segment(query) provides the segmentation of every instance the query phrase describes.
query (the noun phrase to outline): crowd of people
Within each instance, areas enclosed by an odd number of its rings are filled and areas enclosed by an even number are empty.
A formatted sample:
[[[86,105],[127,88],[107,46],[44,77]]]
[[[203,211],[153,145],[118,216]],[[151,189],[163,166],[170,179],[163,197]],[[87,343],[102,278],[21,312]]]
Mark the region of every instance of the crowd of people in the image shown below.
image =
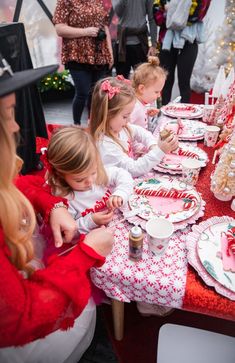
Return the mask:
[[[43,156],[45,175],[20,175],[19,160],[16,154],[15,135],[20,129],[14,118],[15,92],[57,70],[57,65],[50,66],[13,73],[8,59],[4,59],[0,53],[0,140],[1,148],[0,171],[0,293],[0,362],[77,362],[92,340],[95,324],[95,306],[92,296],[89,268],[101,266],[112,249],[114,238],[114,231],[106,226],[113,218],[115,209],[120,208],[126,203],[133,189],[133,178],[143,176],[162,160],[165,154],[178,148],[178,138],[173,132],[164,140],[153,135],[148,129],[148,110],[149,105],[158,112],[155,106],[157,98],[161,96],[164,104],[170,101],[175,69],[177,65],[180,93],[183,102],[190,102],[190,79],[197,52],[198,36],[193,33],[194,25],[201,23],[211,1],[186,2],[184,24],[175,29],[173,24],[182,1],[177,1],[123,0],[112,1],[113,11],[119,18],[117,41],[113,47],[109,31],[109,15],[101,0],[58,0],[53,19],[58,36],[62,37],[62,62],[70,72],[75,86],[75,94],[72,107],[74,125],[57,130],[50,139],[47,150]],[[89,109],[89,132],[78,127],[86,101]],[[118,76],[107,75],[114,64]],[[160,56],[156,56],[158,40],[160,44]],[[182,33],[191,35],[182,42]],[[157,25],[160,26],[159,40],[157,38]],[[179,40],[179,48],[174,37]]]

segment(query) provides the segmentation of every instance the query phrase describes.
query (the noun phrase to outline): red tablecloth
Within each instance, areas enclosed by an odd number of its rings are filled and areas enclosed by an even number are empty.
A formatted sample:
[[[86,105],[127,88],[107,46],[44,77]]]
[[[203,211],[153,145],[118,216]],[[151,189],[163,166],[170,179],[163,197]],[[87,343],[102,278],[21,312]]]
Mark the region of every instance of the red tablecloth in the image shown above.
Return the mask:
[[[190,265],[187,274],[186,289],[183,301],[183,309],[188,310],[232,320],[235,320],[235,301],[232,301],[220,295],[212,288],[207,286]],[[235,214],[230,207],[231,201],[227,202],[223,202],[216,199],[210,189],[210,177],[215,165],[212,165],[211,161],[214,153],[214,149],[205,147],[201,141],[197,145],[207,152],[210,160],[207,166],[201,170],[200,177],[197,186],[197,190],[201,193],[203,198],[206,202],[205,214],[197,223],[207,219],[213,216],[230,216],[235,218]]]

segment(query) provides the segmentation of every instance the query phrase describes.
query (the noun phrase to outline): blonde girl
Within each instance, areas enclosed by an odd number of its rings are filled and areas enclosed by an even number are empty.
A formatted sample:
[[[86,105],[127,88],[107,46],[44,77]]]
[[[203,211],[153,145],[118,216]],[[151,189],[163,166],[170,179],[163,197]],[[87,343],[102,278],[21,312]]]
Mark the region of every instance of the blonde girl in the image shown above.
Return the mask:
[[[65,197],[68,201],[69,211],[76,221],[78,230],[80,232],[86,233],[92,229],[110,222],[113,217],[113,210],[122,206],[127,200],[129,195],[132,191],[133,185],[133,181],[129,173],[122,169],[115,167],[105,169],[102,163],[96,146],[93,139],[90,134],[75,125],[58,130],[52,137],[49,143],[47,153],[47,157],[49,168],[47,181],[53,194]]]
[[[111,77],[97,82],[93,92],[90,122],[90,127],[91,133],[99,148],[101,157],[103,161],[104,165],[121,167],[127,170],[134,177],[138,177],[147,173],[157,164],[161,161],[165,154],[177,148],[178,144],[177,138],[173,135],[164,140],[157,139],[148,131],[137,125],[129,124],[131,114],[134,108],[136,99],[134,90],[128,82]],[[134,159],[133,152],[133,142],[142,143],[147,150],[145,154],[137,159]]]
[[[135,91],[136,99],[135,107],[131,115],[130,122],[137,125],[144,127],[146,130],[148,127],[148,116],[155,116],[158,112],[155,106],[155,102],[160,96],[166,80],[167,73],[160,65],[159,58],[152,56],[148,58],[148,62],[143,63],[136,68],[133,74],[132,81],[132,85]],[[153,106],[150,109],[151,104]]]

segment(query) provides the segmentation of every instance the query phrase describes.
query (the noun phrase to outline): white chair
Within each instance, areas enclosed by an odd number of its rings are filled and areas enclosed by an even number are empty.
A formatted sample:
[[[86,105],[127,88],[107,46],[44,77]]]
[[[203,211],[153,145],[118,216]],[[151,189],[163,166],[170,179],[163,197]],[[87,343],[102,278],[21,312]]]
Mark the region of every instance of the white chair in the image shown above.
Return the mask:
[[[157,363],[235,363],[235,338],[221,334],[216,333],[195,328],[172,324],[164,324],[159,331],[157,355]]]

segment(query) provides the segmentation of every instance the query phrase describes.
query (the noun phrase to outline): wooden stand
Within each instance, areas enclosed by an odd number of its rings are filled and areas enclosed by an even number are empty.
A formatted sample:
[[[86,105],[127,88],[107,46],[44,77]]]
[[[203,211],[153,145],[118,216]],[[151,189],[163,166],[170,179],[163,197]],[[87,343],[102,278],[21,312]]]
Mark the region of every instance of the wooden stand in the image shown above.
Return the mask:
[[[123,339],[124,331],[124,302],[119,301],[114,299],[112,299],[112,310],[113,318],[114,332],[114,336],[116,340],[120,341]]]

